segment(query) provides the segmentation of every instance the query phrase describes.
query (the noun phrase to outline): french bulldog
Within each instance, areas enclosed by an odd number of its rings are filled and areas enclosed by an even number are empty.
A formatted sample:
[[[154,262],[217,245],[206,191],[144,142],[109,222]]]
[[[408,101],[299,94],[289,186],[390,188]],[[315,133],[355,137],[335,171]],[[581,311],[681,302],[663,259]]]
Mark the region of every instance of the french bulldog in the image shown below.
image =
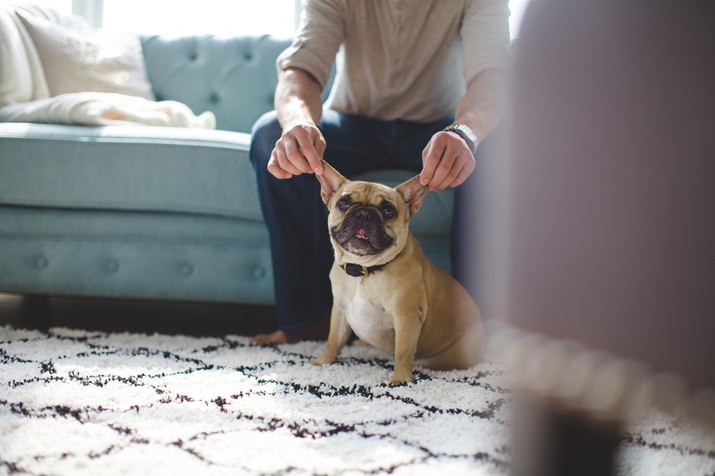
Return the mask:
[[[322,199],[329,209],[328,228],[335,259],[330,275],[334,301],[331,313],[329,334],[325,352],[311,363],[321,365],[333,363],[353,332],[364,342],[394,354],[394,370],[390,383],[394,385],[412,382],[414,365],[437,370],[462,369],[475,365],[482,356],[485,338],[480,312],[477,305],[467,292],[454,278],[431,263],[409,229],[410,218],[419,210],[428,191],[428,187],[420,185],[419,175],[394,188],[376,183],[348,180],[323,160],[323,174],[317,177],[320,183]]]

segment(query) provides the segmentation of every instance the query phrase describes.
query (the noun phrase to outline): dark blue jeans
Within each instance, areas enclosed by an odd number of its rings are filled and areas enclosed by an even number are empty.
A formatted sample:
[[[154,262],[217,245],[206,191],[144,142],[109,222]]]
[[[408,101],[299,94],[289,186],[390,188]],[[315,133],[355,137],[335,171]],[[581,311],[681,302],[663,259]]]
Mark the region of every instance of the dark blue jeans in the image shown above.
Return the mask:
[[[269,230],[274,274],[278,327],[287,333],[301,331],[328,315],[333,302],[328,274],[334,260],[327,227],[327,209],[320,197],[318,180],[311,174],[305,174],[286,180],[275,179],[267,170],[267,164],[275,144],[283,132],[274,111],[261,117],[253,127],[250,155],[256,174],[260,201],[265,221]],[[405,169],[418,173],[422,168],[422,151],[434,133],[452,123],[452,116],[427,124],[399,120],[383,121],[355,116],[346,116],[326,109],[319,125],[327,144],[324,159],[349,179],[363,172],[387,169]],[[459,280],[467,261],[460,251],[462,242],[468,243],[468,233],[462,229],[471,221],[455,216],[452,234],[453,273]],[[457,189],[455,213],[461,213],[463,203],[469,191],[471,179]]]

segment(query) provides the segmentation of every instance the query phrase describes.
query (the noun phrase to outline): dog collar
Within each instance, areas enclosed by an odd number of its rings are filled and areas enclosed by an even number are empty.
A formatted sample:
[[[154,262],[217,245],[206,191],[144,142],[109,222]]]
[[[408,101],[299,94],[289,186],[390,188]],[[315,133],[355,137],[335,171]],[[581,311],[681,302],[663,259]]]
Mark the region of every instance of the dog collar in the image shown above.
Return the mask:
[[[368,277],[372,273],[384,267],[386,265],[377,265],[369,267],[366,267],[362,265],[351,263],[347,263],[340,266],[348,275],[355,277]]]

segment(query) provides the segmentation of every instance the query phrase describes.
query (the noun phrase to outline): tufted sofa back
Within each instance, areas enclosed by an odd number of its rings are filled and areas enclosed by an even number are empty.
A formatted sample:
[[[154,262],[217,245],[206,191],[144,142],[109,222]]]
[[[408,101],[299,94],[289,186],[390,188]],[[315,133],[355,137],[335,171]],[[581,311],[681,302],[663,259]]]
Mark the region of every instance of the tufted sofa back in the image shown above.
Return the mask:
[[[290,40],[274,38],[269,36],[240,36],[234,37],[194,36],[176,37],[146,36],[141,39],[149,78],[157,100],[176,100],[185,103],[196,113],[211,110],[216,116],[218,129],[242,132],[249,132],[255,120],[264,113],[273,109],[274,93],[277,81],[275,62],[278,55],[290,44]]]

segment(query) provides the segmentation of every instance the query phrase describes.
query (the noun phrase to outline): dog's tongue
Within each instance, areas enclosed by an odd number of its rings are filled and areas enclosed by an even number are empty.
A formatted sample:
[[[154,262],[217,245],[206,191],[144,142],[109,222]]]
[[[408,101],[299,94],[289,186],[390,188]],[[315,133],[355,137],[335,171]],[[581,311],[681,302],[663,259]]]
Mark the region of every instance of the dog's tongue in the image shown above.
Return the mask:
[[[367,234],[365,229],[364,228],[360,228],[357,232],[356,235],[357,237],[362,238],[367,238]]]

